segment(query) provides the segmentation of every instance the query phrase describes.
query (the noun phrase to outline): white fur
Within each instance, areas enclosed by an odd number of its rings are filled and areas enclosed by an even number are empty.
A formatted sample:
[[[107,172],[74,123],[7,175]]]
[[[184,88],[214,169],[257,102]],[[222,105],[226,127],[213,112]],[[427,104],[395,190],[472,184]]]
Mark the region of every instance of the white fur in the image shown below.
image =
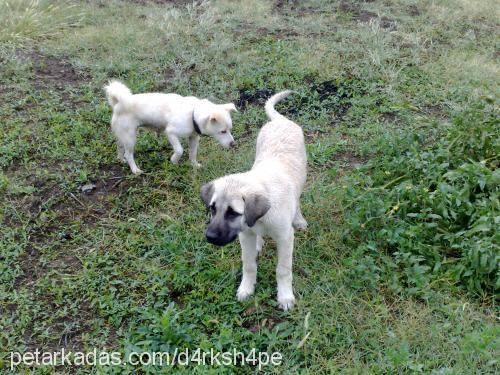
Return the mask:
[[[307,223],[301,215],[299,199],[306,181],[306,168],[307,160],[303,133],[300,127],[275,111],[274,104],[289,95],[290,90],[273,95],[267,102],[265,108],[270,121],[260,130],[257,140],[256,157],[252,169],[248,172],[226,176],[213,181],[213,192],[211,203],[228,202],[234,210],[242,214],[242,229],[239,235],[242,252],[243,274],[237,293],[238,300],[242,300],[253,294],[255,288],[257,267],[256,258],[263,244],[262,236],[269,236],[277,242],[278,262],[276,269],[277,297],[280,307],[287,310],[294,306],[295,300],[292,285],[292,263],[295,229],[306,229]],[[251,227],[244,223],[244,214],[245,196],[260,195],[267,198],[271,208]]]
[[[147,93],[134,95],[125,85],[117,81],[112,81],[105,88],[108,101],[113,110],[111,127],[117,139],[119,160],[129,163],[132,173],[137,174],[142,172],[135,163],[134,156],[137,128],[141,126],[146,126],[166,135],[174,149],[174,153],[171,157],[171,162],[177,164],[183,153],[183,148],[180,142],[181,138],[189,138],[189,157],[191,164],[195,167],[201,166],[196,159],[198,145],[200,136],[195,132],[193,122],[193,114],[203,134],[211,136],[218,140],[223,147],[228,148],[234,145],[234,140],[231,134],[232,124],[230,112],[236,110],[233,103],[218,105],[213,103],[206,99],[199,99],[195,97],[183,97],[177,94]]]

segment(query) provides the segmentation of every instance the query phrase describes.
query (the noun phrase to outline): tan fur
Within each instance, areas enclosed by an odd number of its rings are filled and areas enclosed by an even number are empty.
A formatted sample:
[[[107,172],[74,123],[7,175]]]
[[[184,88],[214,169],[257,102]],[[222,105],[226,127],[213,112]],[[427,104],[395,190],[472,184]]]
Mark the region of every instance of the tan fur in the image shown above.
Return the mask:
[[[255,161],[250,171],[222,177],[205,186],[204,190],[212,195],[206,198],[208,206],[223,209],[229,208],[241,215],[239,238],[242,250],[243,276],[237,295],[239,300],[245,299],[253,293],[256,280],[256,259],[258,251],[262,246],[262,236],[269,236],[276,241],[278,250],[278,264],[276,270],[278,289],[278,303],[285,310],[291,308],[295,301],[292,286],[292,258],[295,229],[305,229],[307,224],[301,214],[299,201],[306,179],[306,168],[307,160],[303,133],[300,127],[274,110],[274,104],[288,95],[289,91],[274,95],[266,104],[266,111],[271,121],[264,125],[258,135]],[[261,197],[259,211],[268,204],[268,210],[252,226],[248,226],[245,211],[253,207],[248,207],[249,197]]]

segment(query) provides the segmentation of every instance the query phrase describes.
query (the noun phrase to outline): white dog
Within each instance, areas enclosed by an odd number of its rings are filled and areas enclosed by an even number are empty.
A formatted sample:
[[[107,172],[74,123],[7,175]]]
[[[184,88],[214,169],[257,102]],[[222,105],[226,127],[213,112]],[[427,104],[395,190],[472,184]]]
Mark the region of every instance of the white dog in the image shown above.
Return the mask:
[[[277,112],[273,107],[276,103],[289,95],[292,91],[285,91],[272,96],[265,104],[266,113],[270,121],[260,131],[257,139],[256,156],[252,169],[248,172],[224,176],[205,185],[201,188],[202,199],[211,212],[211,218],[205,235],[209,242],[221,246],[226,245],[239,236],[242,252],[243,274],[237,293],[238,300],[244,300],[254,292],[257,268],[256,258],[263,245],[262,236],[269,236],[277,242],[278,262],[276,270],[277,288],[277,297],[280,307],[287,310],[294,306],[295,300],[292,287],[292,259],[294,243],[294,229],[306,229],[307,224],[301,213],[299,200],[306,180],[306,168],[307,160],[303,133],[300,127]]]
[[[195,167],[201,167],[196,158],[200,135],[213,136],[225,149],[236,145],[231,134],[232,122],[230,115],[230,111],[236,111],[236,106],[232,103],[217,105],[206,99],[199,99],[195,97],[183,97],[177,94],[147,93],[133,95],[125,85],[117,81],[112,81],[104,88],[106,92],[108,101],[113,110],[111,126],[118,142],[118,159],[128,163],[133,174],[138,174],[142,172],[137,166],[134,159],[134,148],[136,141],[136,134],[138,126],[146,126],[166,135],[174,149],[174,153],[169,160],[176,165],[184,152],[180,142],[180,138],[189,138],[189,157],[191,164]]]

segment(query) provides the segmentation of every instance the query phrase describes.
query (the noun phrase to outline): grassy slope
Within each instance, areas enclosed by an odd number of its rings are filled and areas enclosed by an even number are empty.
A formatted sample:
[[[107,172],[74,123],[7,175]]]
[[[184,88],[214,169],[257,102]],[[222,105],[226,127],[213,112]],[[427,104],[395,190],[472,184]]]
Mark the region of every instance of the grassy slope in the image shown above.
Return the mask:
[[[2,49],[1,91],[0,193],[2,228],[0,239],[0,346],[4,351],[67,348],[75,350],[104,347],[122,350],[142,341],[141,349],[166,350],[168,341],[178,346],[278,350],[286,359],[282,367],[265,369],[270,372],[370,371],[375,373],[433,371],[448,373],[494,372],[498,351],[496,309],[492,301],[480,301],[439,285],[430,290],[424,299],[393,292],[383,284],[376,290],[353,290],[348,260],[352,255],[344,240],[345,228],[341,192],[345,176],[358,172],[355,167],[370,158],[372,149],[398,134],[432,128],[482,95],[495,96],[498,71],[495,46],[496,15],[493,1],[444,1],[334,2],[317,0],[276,7],[270,2],[254,0],[237,4],[231,1],[190,7],[116,1],[79,4],[62,12],[83,14],[78,28],[67,28],[32,49]],[[308,231],[297,235],[294,280],[299,305],[289,313],[280,312],[275,305],[274,248],[269,243],[260,258],[256,296],[241,304],[234,297],[240,271],[238,243],[221,250],[209,246],[203,239],[205,215],[198,193],[200,185],[211,178],[250,167],[258,128],[265,120],[262,105],[266,95],[282,88],[293,88],[300,93],[280,107],[307,132],[311,176],[303,198],[303,212],[310,225]],[[202,139],[199,159],[205,167],[195,172],[186,164],[174,166],[168,163],[169,142],[143,131],[137,146],[137,163],[147,174],[133,178],[127,168],[116,161],[114,141],[109,131],[110,111],[100,90],[109,78],[121,78],[136,92],[161,90],[239,103],[241,111],[234,116],[235,132],[240,144],[238,151],[224,151],[211,140]],[[78,189],[91,180],[98,186],[87,196]]]

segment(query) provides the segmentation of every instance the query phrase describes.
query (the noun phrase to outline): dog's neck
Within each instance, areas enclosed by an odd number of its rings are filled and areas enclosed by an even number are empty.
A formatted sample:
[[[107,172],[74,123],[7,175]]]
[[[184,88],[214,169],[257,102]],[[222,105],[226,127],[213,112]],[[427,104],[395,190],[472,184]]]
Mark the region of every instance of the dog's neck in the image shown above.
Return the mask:
[[[192,120],[194,129],[198,135],[199,134],[201,136],[205,135],[202,133],[200,128],[195,118],[194,111],[193,112]]]

